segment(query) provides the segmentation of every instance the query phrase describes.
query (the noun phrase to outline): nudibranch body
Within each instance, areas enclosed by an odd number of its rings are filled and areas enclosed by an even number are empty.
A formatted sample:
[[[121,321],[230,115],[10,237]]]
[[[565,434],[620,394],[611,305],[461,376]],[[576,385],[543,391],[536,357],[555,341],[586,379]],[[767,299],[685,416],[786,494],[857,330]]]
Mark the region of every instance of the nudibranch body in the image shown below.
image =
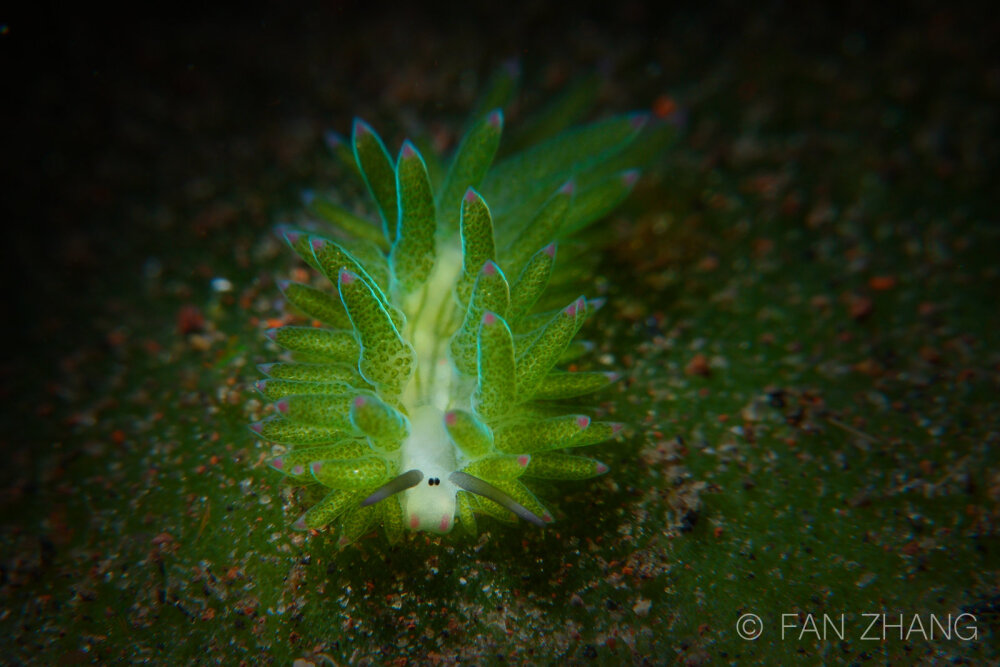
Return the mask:
[[[615,437],[623,426],[565,407],[565,401],[597,391],[619,379],[616,373],[558,370],[593,347],[573,339],[600,302],[582,297],[565,298],[588,252],[567,242],[572,235],[603,217],[628,195],[638,175],[635,169],[665,135],[646,129],[646,114],[627,114],[570,130],[494,163],[504,121],[497,109],[474,122],[439,178],[408,140],[394,161],[373,129],[357,120],[347,149],[378,210],[382,228],[322,198],[312,201],[312,210],[337,225],[347,240],[335,240],[286,226],[279,228],[283,239],[306,263],[330,279],[332,291],[288,281],[278,284],[289,304],[324,326],[285,326],[266,333],[286,354],[286,360],[259,367],[267,377],[256,388],[275,405],[275,415],[250,426],[259,438],[287,447],[270,465],[296,482],[325,486],[327,494],[292,525],[299,530],[339,526],[340,545],[349,544],[381,524],[392,543],[408,531],[450,532],[456,523],[474,535],[477,514],[515,522],[518,516],[542,527],[554,519],[524,480],[581,480],[605,473],[606,465],[576,450]],[[571,250],[557,263],[557,245]]]

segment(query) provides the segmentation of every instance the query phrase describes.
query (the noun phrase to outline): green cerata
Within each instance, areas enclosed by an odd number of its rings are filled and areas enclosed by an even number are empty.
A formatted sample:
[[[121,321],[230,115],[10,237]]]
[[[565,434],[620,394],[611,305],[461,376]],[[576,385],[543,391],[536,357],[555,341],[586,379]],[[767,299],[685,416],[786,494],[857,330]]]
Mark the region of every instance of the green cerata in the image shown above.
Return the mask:
[[[546,526],[554,517],[530,489],[531,480],[582,480],[606,473],[606,464],[578,453],[581,448],[617,437],[623,424],[598,420],[576,405],[580,399],[620,379],[615,372],[572,372],[560,368],[592,350],[594,344],[574,338],[602,302],[580,295],[594,251],[578,241],[579,233],[605,218],[630,193],[642,166],[666,146],[674,128],[634,112],[568,128],[581,104],[556,103],[511,150],[502,139],[504,118],[500,107],[475,114],[457,148],[448,158],[424,157],[414,144],[406,140],[394,160],[372,127],[356,119],[351,138],[332,144],[368,188],[381,221],[369,221],[322,197],[311,200],[311,210],[336,227],[328,237],[283,225],[278,232],[298,255],[332,284],[327,290],[287,280],[279,283],[287,302],[323,326],[284,326],[266,333],[283,351],[283,360],[262,365],[257,389],[273,405],[275,414],[250,426],[257,438],[284,446],[269,465],[295,482],[323,486],[325,495],[293,523],[295,530],[336,529],[341,547],[381,526],[392,544],[409,531],[450,532],[455,525],[475,535],[479,516]],[[511,89],[502,72],[485,99],[504,101],[495,91]]]

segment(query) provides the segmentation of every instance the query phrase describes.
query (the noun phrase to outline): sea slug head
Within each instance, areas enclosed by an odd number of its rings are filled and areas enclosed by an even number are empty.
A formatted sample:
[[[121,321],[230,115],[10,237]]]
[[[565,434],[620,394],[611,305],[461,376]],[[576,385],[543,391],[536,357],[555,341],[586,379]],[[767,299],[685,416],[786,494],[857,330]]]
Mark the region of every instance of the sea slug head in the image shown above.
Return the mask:
[[[429,471],[424,473],[423,481],[405,492],[404,510],[406,527],[412,531],[425,531],[440,534],[449,533],[453,527],[456,510],[456,501],[457,487],[449,481],[446,473]]]

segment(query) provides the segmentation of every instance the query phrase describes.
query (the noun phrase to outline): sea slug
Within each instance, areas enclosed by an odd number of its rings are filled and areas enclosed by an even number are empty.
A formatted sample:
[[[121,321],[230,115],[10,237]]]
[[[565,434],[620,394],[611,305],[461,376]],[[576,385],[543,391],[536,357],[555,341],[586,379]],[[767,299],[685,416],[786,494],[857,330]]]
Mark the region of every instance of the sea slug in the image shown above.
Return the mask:
[[[613,372],[570,372],[559,368],[593,348],[573,339],[601,301],[569,294],[586,276],[580,263],[594,252],[571,242],[571,237],[607,215],[629,194],[638,176],[637,168],[664,142],[645,113],[623,114],[557,133],[532,146],[496,159],[505,120],[498,108],[476,117],[441,174],[430,169],[415,145],[407,140],[393,160],[378,134],[362,120],[355,120],[351,139],[338,145],[371,193],[381,225],[360,218],[326,199],[313,200],[313,210],[337,225],[340,241],[286,226],[278,231],[290,247],[333,285],[328,291],[288,280],[278,283],[288,303],[323,326],[283,326],[266,333],[286,354],[286,360],[262,365],[257,390],[274,405],[274,415],[249,426],[259,439],[287,446],[269,465],[298,483],[323,485],[327,494],[292,524],[298,530],[338,527],[339,546],[348,545],[380,525],[393,544],[408,531],[450,532],[455,524],[475,535],[478,515],[545,526],[554,516],[522,480],[582,480],[606,473],[606,464],[578,453],[580,448],[614,438],[623,426],[565,406],[565,401],[597,391],[620,378]]]

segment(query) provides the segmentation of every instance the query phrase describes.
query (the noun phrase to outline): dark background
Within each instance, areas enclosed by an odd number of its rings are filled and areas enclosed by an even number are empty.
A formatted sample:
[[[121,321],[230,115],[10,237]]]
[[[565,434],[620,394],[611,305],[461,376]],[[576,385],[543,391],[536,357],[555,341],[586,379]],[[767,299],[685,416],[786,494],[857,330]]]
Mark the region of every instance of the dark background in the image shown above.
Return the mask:
[[[749,9],[744,3],[512,3],[401,5],[356,2],[294,3],[259,4],[244,10],[171,5],[171,11],[50,8],[7,17],[0,44],[6,102],[2,107],[4,216],[9,233],[2,262],[14,281],[33,288],[10,290],[15,312],[37,315],[82,305],[78,293],[99,291],[169,232],[173,243],[193,243],[191,221],[173,220],[151,230],[149,217],[135,213],[165,198],[191,197],[199,179],[216,187],[260,177],[265,168],[282,162],[288,143],[314,140],[317,125],[345,130],[355,114],[398,125],[405,117],[442,120],[461,115],[475,90],[498,63],[514,57],[522,63],[529,90],[538,95],[584,71],[606,71],[632,106],[649,105],[662,90],[684,90],[727,59],[754,53],[755,45],[813,60],[853,54],[879,62],[887,47],[903,39],[919,40],[927,58],[898,65],[923,68],[924,95],[944,93],[975,77],[996,92],[997,22],[974,5],[941,7],[931,2],[877,8],[868,3],[831,3],[830,7],[773,2]],[[10,331],[37,338],[28,326]],[[288,173],[290,183],[302,173]]]

